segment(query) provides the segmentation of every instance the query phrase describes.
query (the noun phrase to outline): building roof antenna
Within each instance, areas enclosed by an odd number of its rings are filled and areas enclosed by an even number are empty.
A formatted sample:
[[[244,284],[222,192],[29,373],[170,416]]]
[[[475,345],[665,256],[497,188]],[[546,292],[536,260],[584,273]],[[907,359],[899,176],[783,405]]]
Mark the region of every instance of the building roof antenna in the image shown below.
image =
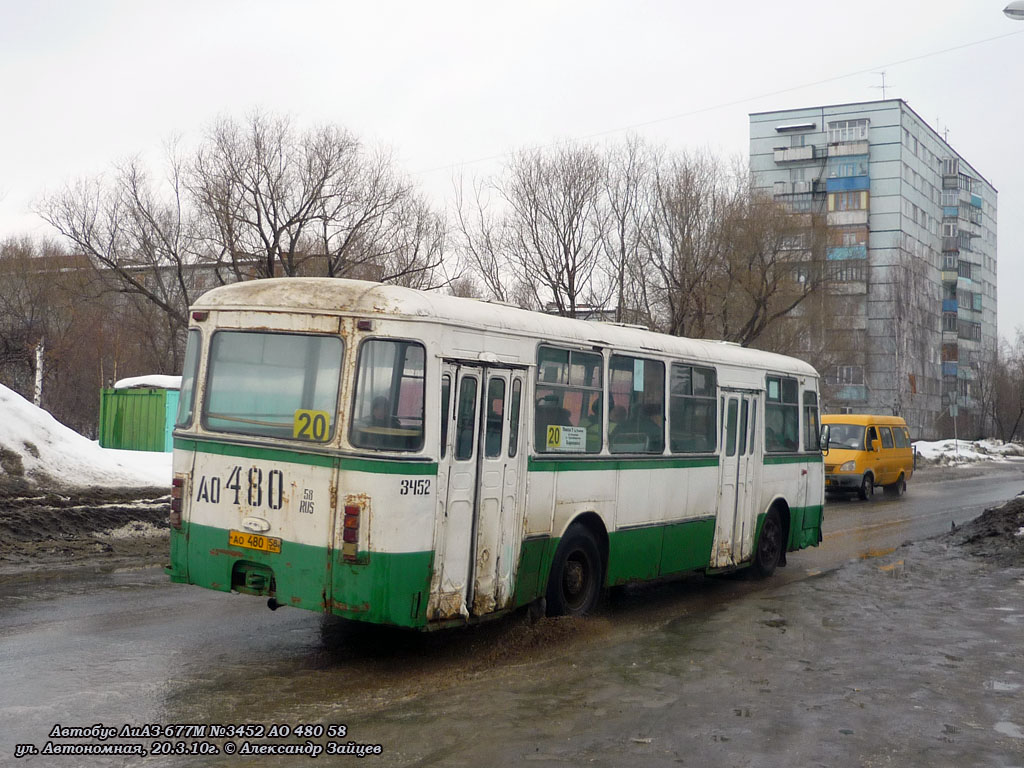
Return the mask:
[[[881,79],[881,85],[869,86],[873,88],[881,89],[882,93],[882,100],[886,100],[886,91],[889,86],[886,85],[886,71],[882,71],[874,73],[880,75]]]

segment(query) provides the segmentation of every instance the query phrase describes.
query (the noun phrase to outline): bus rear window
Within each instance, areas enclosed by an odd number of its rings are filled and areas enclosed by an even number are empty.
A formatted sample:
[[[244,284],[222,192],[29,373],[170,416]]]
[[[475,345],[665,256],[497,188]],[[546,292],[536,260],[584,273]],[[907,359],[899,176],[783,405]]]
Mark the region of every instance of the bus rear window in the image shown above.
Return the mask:
[[[355,447],[394,451],[417,451],[422,449],[424,440],[424,390],[425,354],[424,347],[419,343],[397,340],[367,340],[360,348],[350,440]]]
[[[199,330],[191,329],[188,333],[187,343],[180,390],[178,409],[175,426],[180,427],[186,427],[192,424],[195,393],[195,379],[197,374],[201,344],[201,336]]]
[[[343,345],[339,337],[259,332],[219,331],[212,336],[202,420],[205,429],[223,432],[318,442],[329,441],[334,430]]]

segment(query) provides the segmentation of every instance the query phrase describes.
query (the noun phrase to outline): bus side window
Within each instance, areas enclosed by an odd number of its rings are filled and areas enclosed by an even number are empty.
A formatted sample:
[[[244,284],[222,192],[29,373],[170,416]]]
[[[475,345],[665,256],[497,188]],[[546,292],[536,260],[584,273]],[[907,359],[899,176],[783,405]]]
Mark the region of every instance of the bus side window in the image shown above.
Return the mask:
[[[441,398],[441,444],[440,455],[442,459],[446,457],[447,449],[448,434],[450,411],[451,381],[450,375],[446,374],[442,377]]]
[[[794,377],[766,376],[767,385],[765,423],[766,430],[765,449],[769,452],[782,452],[797,451],[799,447],[799,418],[798,383]]]
[[[517,455],[518,449],[519,427],[522,383],[518,378],[513,382],[512,393],[512,398],[510,408],[508,457],[513,458]]]
[[[818,412],[817,396],[815,392],[809,391],[803,392],[804,418],[804,451],[815,452],[819,450],[819,438],[820,430]]]
[[[494,377],[489,380],[488,384],[486,404],[485,454],[487,458],[494,458],[500,456],[502,451],[502,440],[503,418],[505,399],[505,379]]]
[[[472,376],[467,376],[462,379],[457,414],[455,453],[455,460],[467,460],[473,457],[475,418],[478,380]]]
[[[742,456],[747,453],[748,408],[748,402],[744,399],[741,405],[739,435],[739,444],[738,455]]]
[[[738,405],[736,398],[730,398],[727,405],[726,422],[726,439],[725,452],[727,456],[732,456],[736,455]]]
[[[757,438],[757,411],[758,401],[754,399],[751,403],[750,430],[750,438],[748,448],[748,454],[753,456]]]

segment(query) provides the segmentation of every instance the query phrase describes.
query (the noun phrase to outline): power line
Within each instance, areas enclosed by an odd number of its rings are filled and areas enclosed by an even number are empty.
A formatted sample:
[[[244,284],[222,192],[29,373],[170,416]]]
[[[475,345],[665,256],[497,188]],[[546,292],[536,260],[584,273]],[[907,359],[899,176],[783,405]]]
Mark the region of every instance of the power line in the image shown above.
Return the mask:
[[[985,44],[1017,35],[1024,34],[1024,29],[1000,35],[869,67],[852,72],[756,95],[741,98],[673,115],[609,129],[577,137],[580,140],[586,140],[690,117],[732,107],[766,98],[785,94],[869,73],[876,74],[881,70]],[[509,151],[469,160],[450,163],[414,172],[419,175],[444,170],[449,170],[499,159],[510,156]],[[533,149],[541,149],[557,145],[556,142],[538,145]]]

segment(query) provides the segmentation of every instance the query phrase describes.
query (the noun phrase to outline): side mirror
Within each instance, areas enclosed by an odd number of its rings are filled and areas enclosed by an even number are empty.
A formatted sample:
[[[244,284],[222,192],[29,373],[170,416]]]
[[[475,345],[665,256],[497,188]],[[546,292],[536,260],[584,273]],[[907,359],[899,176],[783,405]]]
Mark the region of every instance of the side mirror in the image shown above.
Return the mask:
[[[875,439],[869,436],[866,441],[866,450],[869,452],[873,452],[875,449]]]
[[[826,424],[821,427],[821,430],[819,442],[820,451],[825,455],[829,454],[830,436],[830,425]]]

